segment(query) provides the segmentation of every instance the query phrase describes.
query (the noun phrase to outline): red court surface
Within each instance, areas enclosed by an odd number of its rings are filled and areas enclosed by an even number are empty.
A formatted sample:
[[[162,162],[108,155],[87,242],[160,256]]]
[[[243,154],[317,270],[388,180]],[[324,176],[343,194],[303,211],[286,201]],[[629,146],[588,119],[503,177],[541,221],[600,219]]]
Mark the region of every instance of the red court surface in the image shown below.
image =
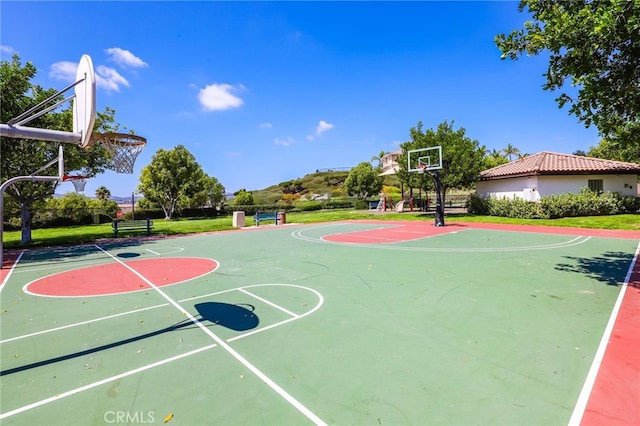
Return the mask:
[[[610,339],[582,420],[581,425],[600,425],[604,426],[621,425],[640,425],[640,261],[636,258],[635,266],[627,287]],[[629,411],[629,407],[637,408]]]
[[[481,229],[506,231],[557,234],[611,238],[640,239],[640,231],[612,230],[544,226],[477,223],[450,223],[443,227],[436,227],[431,223],[418,222],[378,221],[359,221],[370,223],[380,223],[388,226],[376,229],[328,235],[323,237],[324,241],[352,244],[375,244],[396,243],[424,238],[458,231],[466,229]],[[387,225],[397,225],[391,227]]]
[[[81,268],[50,275],[25,285],[25,291],[29,293],[43,296],[66,297],[93,296],[122,293],[150,289],[152,284],[158,287],[174,284],[196,278],[213,271],[219,266],[215,260],[200,258],[164,258],[160,259],[150,259],[111,263]]]
[[[338,234],[327,235],[322,238],[324,241],[337,242],[356,244],[373,244],[396,243],[419,239],[442,234],[454,232],[458,229],[464,229],[458,225],[454,225],[443,227],[436,227],[431,224],[417,223],[403,223],[393,227],[386,227],[378,229],[360,231]]]
[[[398,228],[383,228],[379,230],[379,241],[376,241],[375,232],[370,230],[348,234],[356,237],[352,240],[342,236],[347,234],[338,234],[324,237],[323,240],[328,241],[355,243],[372,243],[399,242],[468,229],[482,229],[504,231],[539,233],[610,238],[618,238],[640,240],[640,231],[561,227],[557,226],[523,225],[467,222],[447,222],[445,227],[435,227],[433,223],[397,221],[369,221],[361,220],[356,223],[374,223],[382,225],[398,225]],[[373,238],[367,239],[368,234]]]

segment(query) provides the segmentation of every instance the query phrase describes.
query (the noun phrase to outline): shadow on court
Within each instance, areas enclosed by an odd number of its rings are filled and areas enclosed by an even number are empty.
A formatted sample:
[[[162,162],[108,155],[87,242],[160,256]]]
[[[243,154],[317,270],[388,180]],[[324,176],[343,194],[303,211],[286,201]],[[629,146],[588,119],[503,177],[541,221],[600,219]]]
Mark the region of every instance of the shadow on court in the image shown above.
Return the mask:
[[[624,282],[630,264],[633,258],[633,254],[621,252],[606,252],[600,256],[588,258],[567,256],[563,257],[575,263],[565,263],[556,265],[556,270],[572,273],[578,273],[583,274],[591,278],[607,284],[607,285],[618,286]],[[629,284],[633,286],[637,286],[634,282]]]
[[[30,249],[27,255],[22,257],[19,264],[15,265],[15,269],[28,268],[35,264],[39,266],[53,264],[57,264],[61,262],[79,262],[86,261],[89,256],[95,255],[99,252],[94,245],[85,245],[79,246],[75,245],[70,247],[62,246],[53,248],[35,249]],[[116,243],[112,243],[102,244],[101,247],[107,250],[118,249],[126,249],[138,247],[143,243],[135,239],[125,241],[120,241]],[[129,252],[119,257],[136,257],[141,254],[134,252]],[[7,268],[14,266],[10,258],[4,262],[4,267]]]
[[[194,305],[198,313],[195,320],[207,327],[220,326],[236,331],[245,331],[258,327],[259,319],[254,312],[254,306],[247,304],[232,304],[216,302],[205,302]],[[193,321],[187,319],[168,327],[158,330],[78,352],[36,362],[22,366],[0,371],[0,376],[8,375],[88,355],[135,342],[169,332],[197,327]]]

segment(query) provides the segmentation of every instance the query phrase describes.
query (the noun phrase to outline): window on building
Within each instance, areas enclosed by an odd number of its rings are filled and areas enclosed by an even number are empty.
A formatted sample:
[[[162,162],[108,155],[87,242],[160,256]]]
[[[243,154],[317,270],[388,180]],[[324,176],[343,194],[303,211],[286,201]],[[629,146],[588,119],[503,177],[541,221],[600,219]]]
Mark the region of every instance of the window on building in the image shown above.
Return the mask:
[[[589,179],[588,182],[588,188],[593,191],[598,193],[602,193],[603,191],[603,180],[601,179]]]

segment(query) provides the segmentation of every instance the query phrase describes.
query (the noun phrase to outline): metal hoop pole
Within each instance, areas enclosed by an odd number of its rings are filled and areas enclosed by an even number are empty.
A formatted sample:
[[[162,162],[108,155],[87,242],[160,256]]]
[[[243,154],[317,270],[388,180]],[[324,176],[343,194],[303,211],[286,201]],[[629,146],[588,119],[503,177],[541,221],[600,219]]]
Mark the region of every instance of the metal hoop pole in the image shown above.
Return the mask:
[[[45,100],[36,105],[18,116],[8,121],[8,124],[11,125],[16,124],[18,121],[23,120],[23,122],[27,122],[36,117],[35,116],[24,120],[28,115],[37,110],[58,96],[64,93],[78,84],[85,81],[86,77],[85,78],[77,81],[71,84],[64,89],[54,94]],[[75,95],[71,97],[59,102],[55,104],[56,107],[60,105],[69,99],[73,98]]]
[[[61,177],[57,176],[19,176],[10,179],[6,181],[0,185],[0,269],[4,268],[3,267],[3,255],[4,251],[3,246],[3,219],[4,195],[5,189],[10,185],[17,182],[24,181],[59,181]]]
[[[61,101],[37,113],[30,117],[25,118],[18,122],[14,122],[16,119],[12,120],[7,124],[15,126],[18,125],[22,125],[49,112],[56,109],[59,106],[65,102],[75,98],[75,94]]]
[[[67,143],[79,144],[82,139],[82,134],[78,133],[45,129],[22,126],[12,126],[5,124],[0,124],[0,136],[12,138],[17,138]]]

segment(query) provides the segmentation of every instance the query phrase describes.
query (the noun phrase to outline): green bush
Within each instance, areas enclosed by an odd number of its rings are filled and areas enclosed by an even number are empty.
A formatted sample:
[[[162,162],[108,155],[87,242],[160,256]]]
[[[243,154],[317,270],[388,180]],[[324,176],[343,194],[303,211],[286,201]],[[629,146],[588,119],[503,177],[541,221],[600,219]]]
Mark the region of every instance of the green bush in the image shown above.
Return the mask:
[[[133,213],[133,219],[144,219],[148,218],[153,219],[165,219],[165,214],[162,209],[152,208],[137,208]],[[129,213],[124,214],[122,219],[127,220],[131,220],[132,216],[132,212],[127,212]]]
[[[621,207],[622,213],[640,213],[640,197],[632,197],[626,196],[621,198]]]
[[[319,201],[298,201],[300,202],[296,202],[294,206],[296,211],[314,211],[321,210],[323,206],[323,203]]]
[[[184,218],[208,217],[218,217],[218,209],[214,207],[204,207],[202,208],[185,208],[180,211],[178,216]]]
[[[585,188],[578,194],[568,193],[545,196],[538,202],[527,201],[520,198],[495,198],[483,199],[474,195],[469,200],[466,205],[468,212],[472,214],[528,219],[537,219],[610,215],[640,212],[640,198],[623,196],[612,192],[598,193]]]
[[[326,209],[349,209],[354,207],[354,202],[350,200],[330,199],[324,202],[323,203],[323,208]]]
[[[499,199],[491,199],[489,202],[488,214],[494,216],[529,219],[543,218],[547,218],[543,208],[542,210],[539,203],[528,201],[518,198],[509,199],[504,197]]]
[[[468,213],[478,215],[487,215],[489,214],[491,199],[487,198],[483,198],[476,195],[471,195],[467,202],[465,206]]]
[[[608,215],[624,213],[625,200],[622,199],[630,197],[623,197],[618,194],[608,192],[600,194],[586,188],[578,194],[561,194],[548,196],[541,199],[541,204],[550,218],[592,216]],[[626,204],[633,204],[631,202]]]
[[[369,207],[369,202],[365,200],[356,200],[354,203],[354,205],[355,209],[360,210],[367,210]]]
[[[296,210],[295,206],[280,205],[274,204],[250,205],[231,205],[225,204],[221,210],[220,209],[219,215],[233,214],[233,212],[238,211],[243,211],[246,217],[255,215],[258,212],[262,213],[277,212],[285,212],[289,211]]]

